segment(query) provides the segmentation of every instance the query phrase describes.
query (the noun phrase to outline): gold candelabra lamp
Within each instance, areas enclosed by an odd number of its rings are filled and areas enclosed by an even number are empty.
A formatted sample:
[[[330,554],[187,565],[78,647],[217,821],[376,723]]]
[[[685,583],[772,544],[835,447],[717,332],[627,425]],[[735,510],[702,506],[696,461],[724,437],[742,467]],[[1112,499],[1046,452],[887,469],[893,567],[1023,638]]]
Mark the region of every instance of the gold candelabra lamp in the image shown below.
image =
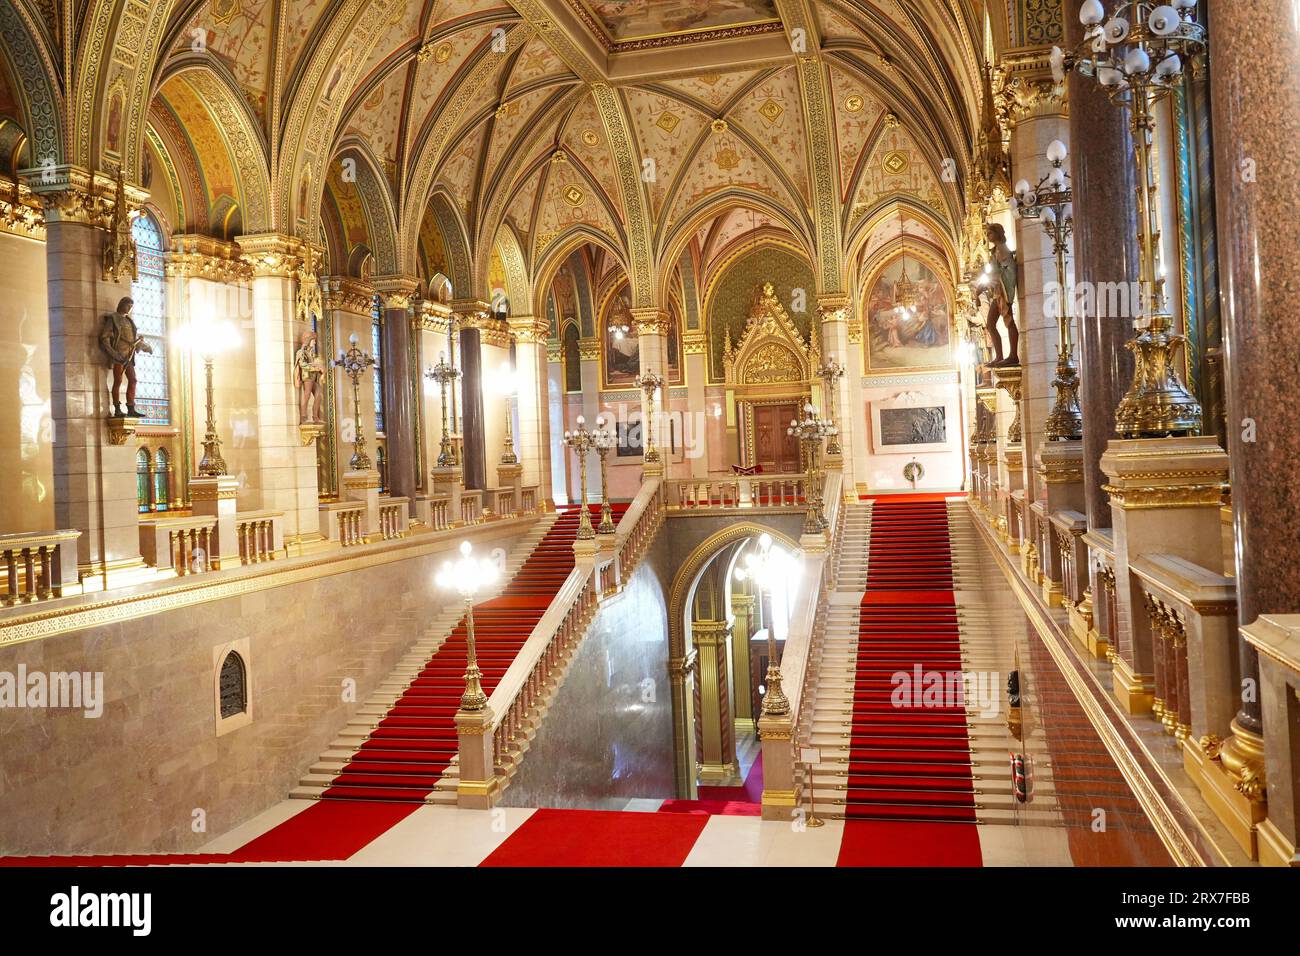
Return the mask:
[[[637,379],[637,383],[645,393],[645,417],[643,422],[644,442],[644,462],[648,464],[658,464],[661,460],[660,454],[655,444],[655,394],[661,390],[665,384],[665,379],[660,375],[652,371],[644,374]]]
[[[733,572],[738,582],[752,581],[757,591],[759,610],[762,615],[764,593],[770,597],[773,583],[789,570],[783,553],[773,552],[771,534],[764,533],[759,537],[757,549],[746,551],[742,565]],[[772,621],[767,621],[768,665],[765,678],[766,691],[762,699],[761,713],[765,717],[781,717],[790,715],[790,704],[782,688],[782,675],[777,659],[776,640]]]
[[[460,371],[446,359],[446,352],[440,352],[438,363],[426,371],[426,377],[438,382],[440,388],[441,424],[441,433],[440,448],[437,463],[438,468],[456,467],[459,463],[455,448],[450,438],[449,424],[448,387],[460,377]]]
[[[1057,290],[1058,353],[1055,378],[1052,384],[1055,390],[1055,402],[1044,425],[1048,440],[1080,440],[1083,426],[1079,397],[1079,377],[1074,357],[1067,283],[1066,255],[1069,250],[1073,227],[1070,177],[1064,166],[1068,153],[1066,145],[1058,139],[1048,145],[1046,156],[1052,169],[1034,185],[1024,178],[1015,187],[1017,213],[1022,220],[1038,222],[1051,240],[1055,259]]]
[[[1202,408],[1183,384],[1176,369],[1176,355],[1185,344],[1185,337],[1177,333],[1168,306],[1161,255],[1157,171],[1151,158],[1155,128],[1154,106],[1181,82],[1186,62],[1205,51],[1208,37],[1205,28],[1194,19],[1198,0],[1177,0],[1160,4],[1144,0],[1112,0],[1110,14],[1101,0],[1085,0],[1078,15],[1085,28],[1084,40],[1072,54],[1055,47],[1050,60],[1055,78],[1062,81],[1068,69],[1097,80],[1115,104],[1129,108],[1137,180],[1140,299],[1137,336],[1126,345],[1135,355],[1134,382],[1116,409],[1116,429],[1123,438],[1141,438],[1199,434],[1202,426]]]
[[[828,361],[817,371],[825,384],[829,416],[828,420],[833,428],[828,440],[826,450],[827,455],[840,456],[842,451],[838,436],[838,428],[836,424],[836,413],[839,395],[838,382],[846,373],[846,367],[837,362],[833,353],[828,356]]]
[[[591,523],[587,501],[588,493],[586,465],[587,453],[596,446],[595,433],[586,428],[585,417],[580,414],[576,420],[577,429],[565,430],[563,442],[574,451],[578,459],[580,478],[580,510],[579,525],[576,537],[580,540],[589,540],[595,537],[596,533]]]
[[[822,441],[834,436],[837,430],[832,421],[818,417],[818,408],[811,403],[805,403],[803,410],[805,416],[801,419],[792,419],[786,434],[796,437],[803,444],[807,470],[806,511],[803,533],[817,534],[829,527],[823,513],[820,461],[819,454]]]
[[[363,471],[371,469],[372,463],[366,451],[360,412],[360,376],[369,368],[376,364],[376,359],[359,348],[357,334],[353,333],[349,338],[349,349],[340,351],[338,358],[333,361],[334,366],[343,370],[349,377],[352,384],[354,403],[354,427],[353,452],[349,464],[351,471]]]
[[[606,421],[602,415],[596,418],[596,428],[593,433],[593,442],[599,456],[601,484],[601,519],[597,530],[597,534],[606,535],[616,533],[616,526],[612,518],[612,510],[608,495],[607,453],[616,445],[616,435],[608,429]]]
[[[183,331],[181,337],[183,346],[196,352],[202,357],[205,369],[206,429],[203,445],[203,455],[197,467],[197,475],[205,478],[225,476],[228,472],[221,450],[221,442],[216,425],[213,376],[215,357],[238,345],[238,334],[233,323],[226,321],[201,320],[189,324]]]
[[[467,667],[464,675],[465,687],[460,703],[460,711],[472,713],[480,712],[486,709],[488,699],[482,688],[481,671],[477,663],[474,623],[474,596],[497,579],[498,571],[496,564],[491,559],[476,559],[472,557],[470,543],[464,540],[459,547],[461,558],[455,562],[445,561],[435,580],[440,589],[459,591],[465,602],[465,610]]]

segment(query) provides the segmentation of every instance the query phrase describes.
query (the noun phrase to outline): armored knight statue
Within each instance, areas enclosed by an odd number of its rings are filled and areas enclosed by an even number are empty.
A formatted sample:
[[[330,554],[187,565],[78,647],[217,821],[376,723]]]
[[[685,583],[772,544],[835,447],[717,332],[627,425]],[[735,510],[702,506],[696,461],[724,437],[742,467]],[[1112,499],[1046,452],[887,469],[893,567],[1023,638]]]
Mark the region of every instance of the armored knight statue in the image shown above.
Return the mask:
[[[135,355],[141,351],[152,354],[152,349],[139,333],[130,313],[133,307],[133,299],[124,296],[118,303],[115,313],[105,315],[99,338],[100,345],[109,361],[114,379],[110,391],[114,417],[125,417],[140,418],[145,416],[135,406],[137,379],[135,368]],[[126,382],[126,411],[119,402],[119,395],[124,377]]]
[[[324,390],[323,383],[325,367],[318,350],[316,333],[307,329],[300,337],[300,345],[294,357],[294,384],[299,389],[300,424],[322,424],[321,409]]]
[[[1018,329],[1014,314],[1014,307],[1018,286],[1018,266],[1014,252],[1009,247],[1003,226],[997,222],[986,225],[985,235],[991,247],[990,271],[986,273],[987,282],[982,285],[980,294],[989,298],[985,327],[994,355],[990,365],[994,367],[1018,366]],[[997,328],[999,318],[1006,324],[1009,352],[1004,358],[1002,339]]]

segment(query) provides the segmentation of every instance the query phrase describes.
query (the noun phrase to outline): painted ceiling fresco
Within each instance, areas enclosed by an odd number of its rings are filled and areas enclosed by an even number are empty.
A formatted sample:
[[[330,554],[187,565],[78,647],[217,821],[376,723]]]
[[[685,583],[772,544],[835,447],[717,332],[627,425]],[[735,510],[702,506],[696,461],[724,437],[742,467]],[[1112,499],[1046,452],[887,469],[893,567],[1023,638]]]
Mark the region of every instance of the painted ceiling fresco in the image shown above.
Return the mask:
[[[574,4],[579,4],[596,17],[608,37],[617,42],[715,30],[727,27],[777,21],[777,12],[773,0],[569,0]]]

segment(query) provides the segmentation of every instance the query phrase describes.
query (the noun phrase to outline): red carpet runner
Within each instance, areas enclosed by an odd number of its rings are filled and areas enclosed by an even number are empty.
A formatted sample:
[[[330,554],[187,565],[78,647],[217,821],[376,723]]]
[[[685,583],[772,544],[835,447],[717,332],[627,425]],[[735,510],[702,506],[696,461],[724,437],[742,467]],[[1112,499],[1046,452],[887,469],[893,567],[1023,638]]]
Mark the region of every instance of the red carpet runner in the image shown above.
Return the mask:
[[[975,806],[964,700],[924,700],[915,676],[939,673],[947,686],[949,675],[962,669],[954,596],[947,512],[943,501],[881,498],[873,506],[866,591],[861,607],[845,817],[850,821],[877,821],[888,826],[846,827],[840,865],[922,864],[979,865],[981,859],[975,826],[953,828],[947,824],[975,822]],[[916,694],[896,703],[894,674],[906,674]],[[892,846],[908,848],[902,860]]]
[[[465,624],[463,619],[321,797],[325,800],[350,799],[422,803],[458,751],[454,719],[464,687],[467,653]],[[563,512],[499,596],[475,605],[475,638],[483,688],[489,697],[574,567],[573,547],[580,515],[576,508]],[[615,521],[628,506],[614,505]]]

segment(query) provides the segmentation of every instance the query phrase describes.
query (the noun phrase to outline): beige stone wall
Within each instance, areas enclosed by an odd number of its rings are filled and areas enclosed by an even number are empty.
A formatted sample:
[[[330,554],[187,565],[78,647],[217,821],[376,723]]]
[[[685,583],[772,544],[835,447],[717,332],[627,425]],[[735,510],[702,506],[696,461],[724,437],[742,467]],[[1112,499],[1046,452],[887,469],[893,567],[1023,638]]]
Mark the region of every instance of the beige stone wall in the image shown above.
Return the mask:
[[[447,540],[447,550],[54,637],[0,648],[0,672],[102,671],[105,702],[102,716],[92,719],[75,710],[0,708],[0,853],[126,852],[194,849],[282,799],[412,642],[447,597],[433,586],[433,574],[459,543],[459,536]],[[217,737],[214,705],[215,648],[247,639],[252,723]],[[496,534],[485,528],[474,534],[476,551],[487,555],[496,547],[511,548],[521,526],[514,522]],[[194,810],[206,813],[207,833],[193,833]],[[356,704],[343,701],[344,681],[356,681]]]
[[[52,436],[45,243],[0,232],[0,285],[6,292],[0,299],[0,402],[5,410],[0,416],[0,472],[5,475],[5,493],[0,496],[0,533],[45,530],[54,528]]]

